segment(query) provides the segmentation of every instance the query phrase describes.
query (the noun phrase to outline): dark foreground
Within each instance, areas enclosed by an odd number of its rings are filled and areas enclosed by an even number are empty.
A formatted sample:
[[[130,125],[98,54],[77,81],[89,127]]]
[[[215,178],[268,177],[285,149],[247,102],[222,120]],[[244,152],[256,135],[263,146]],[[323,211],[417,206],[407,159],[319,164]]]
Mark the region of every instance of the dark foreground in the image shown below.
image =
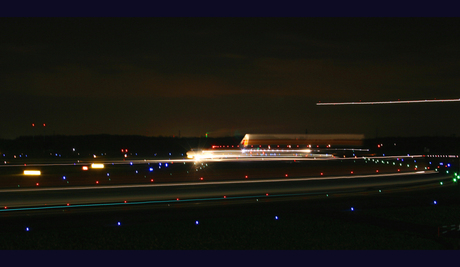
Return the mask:
[[[72,209],[14,213],[2,213],[0,219],[0,249],[88,249],[183,250],[232,249],[247,250],[252,249],[299,250],[326,249],[331,250],[356,249],[404,249],[429,250],[459,249],[460,235],[458,229],[460,222],[460,191],[458,186],[433,184],[415,188],[401,188],[379,192],[375,190],[345,195],[314,196],[298,198],[282,199],[275,198],[240,200],[224,200],[213,203],[191,203],[163,204],[127,207]],[[456,230],[451,231],[451,225],[455,225]]]

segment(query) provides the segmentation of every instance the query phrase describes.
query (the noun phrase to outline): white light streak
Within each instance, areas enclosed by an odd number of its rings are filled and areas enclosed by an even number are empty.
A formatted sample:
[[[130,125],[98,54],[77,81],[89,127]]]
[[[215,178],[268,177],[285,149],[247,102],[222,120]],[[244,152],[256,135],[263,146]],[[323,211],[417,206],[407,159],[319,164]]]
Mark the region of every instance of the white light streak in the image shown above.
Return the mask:
[[[92,165],[91,163],[91,168],[96,169],[103,169],[104,168],[104,164],[97,164],[93,163]]]
[[[37,170],[26,170],[22,173],[25,175],[28,175],[37,176],[41,175],[41,171]]]
[[[404,172],[380,174],[358,175],[335,176],[327,177],[322,176],[318,177],[292,178],[288,179],[284,178],[280,179],[269,179],[251,180],[229,181],[203,182],[166,183],[162,184],[147,184],[125,185],[96,186],[86,186],[64,187],[37,188],[17,189],[0,189],[0,193],[13,192],[45,191],[77,190],[109,189],[124,188],[156,187],[165,187],[188,186],[218,185],[221,184],[241,184],[262,183],[285,182],[307,181],[314,180],[327,180],[350,179],[357,179],[381,177],[400,176],[437,174],[438,172],[432,170],[430,171],[426,171]]]
[[[381,101],[361,102],[362,101],[356,102],[336,102],[322,103],[320,102],[315,104],[318,105],[363,105],[384,104],[400,104],[419,103],[423,103],[444,102],[459,102],[460,98],[458,99],[447,99],[419,100],[407,100],[387,101]]]

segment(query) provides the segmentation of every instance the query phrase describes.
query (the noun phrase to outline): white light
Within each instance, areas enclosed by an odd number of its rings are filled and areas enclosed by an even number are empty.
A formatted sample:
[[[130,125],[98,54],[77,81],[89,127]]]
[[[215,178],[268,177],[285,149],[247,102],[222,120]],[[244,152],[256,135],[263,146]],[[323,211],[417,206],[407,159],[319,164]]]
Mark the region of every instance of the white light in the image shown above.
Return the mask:
[[[41,171],[35,170],[26,170],[22,173],[25,175],[30,175],[37,176],[41,175]]]
[[[100,169],[104,168],[104,164],[97,164],[93,163],[92,165],[91,163],[91,168],[96,169]]]

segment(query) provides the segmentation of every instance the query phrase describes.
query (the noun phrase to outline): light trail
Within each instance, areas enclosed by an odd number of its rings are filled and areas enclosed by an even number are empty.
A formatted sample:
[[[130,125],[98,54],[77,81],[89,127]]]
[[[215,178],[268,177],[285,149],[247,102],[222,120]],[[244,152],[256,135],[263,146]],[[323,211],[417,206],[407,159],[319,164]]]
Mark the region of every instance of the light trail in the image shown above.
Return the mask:
[[[255,156],[227,157],[221,156],[214,158],[203,158],[198,160],[194,159],[158,159],[152,160],[148,159],[125,161],[121,160],[105,161],[98,162],[104,164],[108,167],[115,165],[128,165],[132,164],[165,163],[192,163],[199,162],[203,163],[210,162],[235,162],[270,161],[309,161],[340,160],[362,159],[364,160],[373,158],[377,159],[416,158],[424,157],[424,155],[406,155],[384,156],[355,156],[343,157],[320,154],[312,156],[272,156],[268,155],[262,156],[259,155]],[[90,162],[84,162],[80,161],[79,163],[50,163],[28,164],[27,165],[21,164],[14,164],[0,165],[0,168],[9,167],[22,167],[67,166],[81,166],[90,164]],[[455,155],[450,155],[447,157],[459,157]],[[435,158],[435,155],[430,156]]]
[[[70,190],[80,190],[103,189],[137,188],[144,187],[165,187],[188,186],[220,185],[225,184],[242,184],[261,183],[284,182],[309,181],[318,180],[327,180],[348,179],[371,178],[389,176],[405,176],[409,175],[432,174],[439,173],[433,170],[428,171],[403,172],[393,173],[374,174],[364,175],[353,175],[339,176],[323,177],[293,178],[270,179],[250,180],[224,181],[214,182],[198,182],[176,183],[152,184],[126,185],[100,186],[83,186],[67,187],[45,188],[16,189],[8,189],[0,190],[0,193],[23,192],[55,191]]]
[[[363,105],[384,104],[402,104],[419,103],[423,103],[444,102],[459,102],[460,98],[458,99],[447,99],[419,100],[407,100],[387,101],[381,101],[361,102],[362,101],[356,102],[337,102],[322,103],[320,102],[315,104],[319,106],[322,105],[326,106],[327,105]]]

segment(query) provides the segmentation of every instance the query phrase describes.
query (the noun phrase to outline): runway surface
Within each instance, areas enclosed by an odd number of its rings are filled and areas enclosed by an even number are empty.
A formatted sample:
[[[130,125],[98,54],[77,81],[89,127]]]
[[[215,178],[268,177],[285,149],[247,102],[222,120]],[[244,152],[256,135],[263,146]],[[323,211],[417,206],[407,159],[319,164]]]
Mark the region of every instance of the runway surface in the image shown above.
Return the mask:
[[[367,190],[383,190],[400,186],[438,182],[444,180],[451,179],[451,176],[433,171],[416,171],[401,173],[346,176],[320,177],[312,177],[289,179],[268,179],[177,183],[125,185],[97,186],[84,186],[44,188],[9,189],[0,190],[0,202],[3,207],[0,212],[9,212],[27,209],[44,209],[112,205],[126,205],[156,203],[168,203],[190,201],[213,201],[221,199],[235,199],[311,195],[326,194]]]

